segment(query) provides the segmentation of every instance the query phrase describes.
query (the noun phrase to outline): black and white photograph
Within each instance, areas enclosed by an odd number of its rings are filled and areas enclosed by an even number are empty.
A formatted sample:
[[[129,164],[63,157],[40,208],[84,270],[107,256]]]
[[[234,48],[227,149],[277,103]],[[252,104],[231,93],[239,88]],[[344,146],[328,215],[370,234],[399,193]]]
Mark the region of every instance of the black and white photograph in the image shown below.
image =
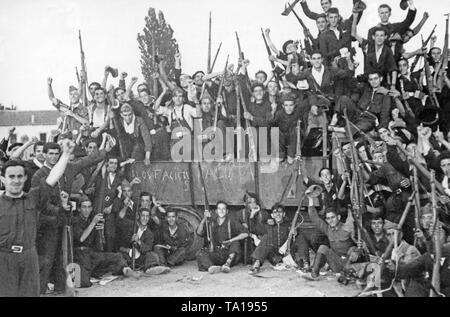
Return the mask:
[[[164,307],[156,298],[172,298],[166,313],[196,312],[200,313],[275,312],[275,300],[320,297],[450,297],[450,118],[449,29],[450,8],[448,0],[203,0],[0,0],[0,259],[0,297],[153,297],[155,307]]]

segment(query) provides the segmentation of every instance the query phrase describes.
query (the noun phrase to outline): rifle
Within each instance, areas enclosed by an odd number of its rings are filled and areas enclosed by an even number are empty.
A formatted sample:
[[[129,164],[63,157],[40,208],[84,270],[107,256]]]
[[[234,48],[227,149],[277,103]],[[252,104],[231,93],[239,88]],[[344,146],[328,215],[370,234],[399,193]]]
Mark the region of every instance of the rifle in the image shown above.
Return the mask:
[[[207,65],[207,73],[211,73],[212,72],[211,69],[211,30],[212,24],[211,15],[211,11],[209,14],[209,29],[208,44],[208,48]]]
[[[82,77],[81,75],[82,86],[81,84],[82,90],[82,99],[85,106],[89,105],[88,104],[87,95],[88,88],[88,84],[87,69],[85,59],[85,54],[83,48],[81,34],[81,30],[79,30],[79,44],[80,48],[81,64],[81,71]]]
[[[364,192],[363,185],[364,179],[360,167],[360,163],[357,150],[356,149],[354,143],[353,135],[351,131],[350,122],[347,115],[347,110],[345,107],[344,112],[344,117],[346,121],[346,130],[349,136],[352,153],[352,157],[354,172],[353,178],[354,180],[354,184],[356,187],[354,191],[353,208],[356,217],[355,221],[359,222],[363,221],[361,217],[362,213],[366,212],[366,208],[364,202],[361,200],[364,199]],[[358,226],[358,241],[361,241],[361,230],[362,226]]]
[[[81,83],[81,81],[80,76],[78,70],[77,65],[75,68],[77,80],[79,87]]]
[[[204,194],[205,213],[207,210],[209,213],[209,203],[204,179],[200,160],[198,160],[198,167],[201,184],[202,190]],[[209,251],[212,252],[214,251],[214,244],[211,230],[210,225],[207,219],[206,220],[205,224],[206,228],[207,238],[209,242]]]
[[[269,57],[269,59],[272,55],[270,48],[267,42],[267,40],[264,34],[263,28],[261,26],[261,32],[262,38],[263,38],[267,53]],[[275,69],[275,65],[274,61],[270,60],[270,65],[271,63],[272,70]]]
[[[105,178],[103,179],[101,183],[101,187],[99,191],[99,195],[97,198],[97,207],[96,214],[103,214],[104,205],[107,182],[108,172],[105,173]],[[98,229],[97,232],[97,237],[96,242],[98,251],[104,251],[104,247],[106,242],[104,231],[104,229]],[[104,225],[104,221],[103,219],[103,223]]]
[[[249,153],[249,161],[257,162],[257,152],[256,148],[255,141],[249,120],[245,118],[246,126],[246,131],[248,135],[249,141],[249,148],[250,146]],[[246,107],[246,103],[242,92],[242,89],[239,89],[239,93],[244,111],[244,112],[248,112]],[[236,84],[239,85],[239,83]]]
[[[294,14],[304,31],[308,38],[313,42],[314,42],[314,39],[311,34],[309,30],[302,20],[295,11],[291,5],[291,4],[288,3],[290,9]]]
[[[222,42],[220,43],[215,55],[211,68],[210,72],[211,70],[211,74],[212,73],[216,63],[217,58],[219,54],[222,44]]]
[[[447,76],[443,73],[445,72],[448,65],[448,61],[449,49],[448,47],[449,43],[449,36],[448,32],[449,26],[449,14],[445,14],[446,18],[446,31],[444,45],[440,59],[435,71],[434,80],[433,79],[434,84],[433,86],[435,90],[435,92],[441,93],[443,88],[444,82],[444,76]]]
[[[279,248],[287,250],[284,252],[285,256],[283,259],[283,262],[291,266],[295,266],[295,262],[292,257],[291,252],[291,241],[296,233],[297,225],[297,221],[300,214],[301,209],[303,200],[306,196],[310,198],[316,198],[321,195],[323,190],[321,186],[316,185],[312,185],[306,189],[300,196],[297,209],[293,219],[291,225],[287,241]]]
[[[441,266],[440,262],[442,250],[441,249],[442,246],[441,241],[441,230],[439,222],[439,217],[437,209],[437,201],[436,188],[435,171],[431,169],[431,199],[432,203],[433,219],[432,230],[431,234],[433,238],[435,253],[433,269],[432,278],[432,286],[437,293],[441,292],[440,291],[440,272]],[[435,297],[436,293],[432,290],[430,290],[430,297]]]
[[[62,241],[63,267],[65,271],[66,277],[66,288],[65,292],[67,297],[73,297],[77,296],[77,291],[75,291],[75,287],[80,287],[81,281],[81,270],[79,264],[74,263],[73,250],[73,243],[72,224],[73,210],[72,205],[70,211],[70,216],[68,224],[64,226],[63,230]]]
[[[235,32],[236,36],[237,43],[238,49],[238,54],[240,58],[242,61],[243,62],[245,58],[244,54],[241,49],[240,40],[237,32]],[[250,80],[249,76],[247,71],[245,75],[246,79],[246,86],[249,92],[251,93]],[[239,71],[242,66],[243,65],[238,65],[236,72],[236,76],[240,75],[239,74]]]
[[[429,36],[426,40],[426,41],[421,44],[424,45],[426,46],[424,47],[426,47],[431,39],[431,38],[435,32],[435,30],[437,26],[437,24],[436,23],[432,31]],[[411,67],[411,72],[413,72],[421,56],[422,55],[416,55]]]
[[[213,123],[214,128],[214,132],[215,132],[217,127],[218,113],[221,102],[218,101],[222,94],[224,79],[225,79],[228,65],[229,56],[228,54],[224,70],[223,76],[221,79],[218,91],[216,102],[214,121],[214,125]]]
[[[153,66],[155,70],[156,73],[158,69],[157,57],[156,44],[154,32],[152,32],[151,35],[152,54],[153,58]],[[152,90],[153,96],[158,96],[158,81],[154,79],[153,80],[153,88]]]
[[[433,78],[430,71],[429,63],[428,58],[424,57],[424,68],[427,85],[429,96],[431,100],[432,105],[437,108],[440,108],[435,91],[434,86]],[[422,40],[422,48],[424,44],[424,43],[422,35],[421,34]]]
[[[289,4],[289,8],[286,4],[285,7],[285,9],[281,14],[285,16],[289,15],[292,10],[293,6],[294,8],[295,6],[300,0],[293,0],[295,1],[291,4]]]
[[[138,200],[138,204],[136,210],[135,210],[133,226],[133,236],[136,232],[136,229],[139,215],[140,201],[141,200]],[[133,240],[132,245],[132,252],[131,256],[132,260],[132,269],[134,272],[135,268],[135,259],[137,258],[136,255],[136,244]]]
[[[299,176],[301,175],[304,168],[303,164],[304,164],[302,157],[301,150],[301,120],[297,120],[297,133],[296,154],[296,160],[298,165],[296,169],[294,169],[294,171],[290,176],[288,180],[287,184],[282,193],[282,195],[279,201],[282,204],[287,193],[290,188],[292,187],[291,182],[293,178],[295,172],[296,176],[294,183],[296,184]]]

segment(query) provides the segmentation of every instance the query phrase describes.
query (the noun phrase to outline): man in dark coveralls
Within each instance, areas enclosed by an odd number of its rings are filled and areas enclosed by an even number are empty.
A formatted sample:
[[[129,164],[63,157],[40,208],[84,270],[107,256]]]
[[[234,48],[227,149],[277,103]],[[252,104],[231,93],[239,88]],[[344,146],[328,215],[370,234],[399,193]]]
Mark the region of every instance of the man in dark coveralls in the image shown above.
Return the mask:
[[[47,177],[42,179],[39,185],[31,189],[27,194],[23,190],[27,177],[25,166],[19,161],[9,161],[2,167],[1,180],[5,185],[5,192],[0,195],[0,297],[35,296],[40,295],[38,257],[35,244],[39,212],[45,208],[48,201],[48,194],[57,183],[63,174],[75,145],[72,141],[67,140],[62,143],[63,153],[60,158]]]

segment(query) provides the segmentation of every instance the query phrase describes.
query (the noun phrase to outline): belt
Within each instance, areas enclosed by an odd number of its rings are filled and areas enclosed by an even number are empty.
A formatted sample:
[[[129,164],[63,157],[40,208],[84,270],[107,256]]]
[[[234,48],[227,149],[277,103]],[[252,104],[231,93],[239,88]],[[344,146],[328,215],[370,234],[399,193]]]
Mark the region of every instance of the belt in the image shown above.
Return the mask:
[[[5,247],[0,247],[0,252],[11,253],[23,253],[21,252],[25,251],[23,246],[18,245],[14,245],[9,248]]]
[[[85,250],[89,250],[92,248],[83,246],[81,247],[77,247],[73,249],[78,250],[84,251]]]

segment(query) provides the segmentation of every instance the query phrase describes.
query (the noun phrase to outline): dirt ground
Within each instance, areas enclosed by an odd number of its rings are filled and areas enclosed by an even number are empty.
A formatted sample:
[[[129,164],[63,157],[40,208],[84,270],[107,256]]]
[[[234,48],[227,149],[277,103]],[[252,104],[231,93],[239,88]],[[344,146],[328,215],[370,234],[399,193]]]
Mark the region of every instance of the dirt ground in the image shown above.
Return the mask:
[[[104,286],[98,284],[86,289],[78,289],[78,296],[83,297],[204,297],[320,297],[349,297],[354,296],[360,291],[355,284],[344,286],[338,283],[335,276],[322,276],[321,281],[309,281],[304,279],[295,270],[289,271],[274,271],[269,263],[265,264],[259,275],[264,277],[255,277],[248,274],[248,267],[241,264],[232,268],[230,274],[220,273],[212,275],[206,272],[198,272],[195,260],[173,269],[169,274],[147,277],[142,277],[138,280],[120,277]]]

